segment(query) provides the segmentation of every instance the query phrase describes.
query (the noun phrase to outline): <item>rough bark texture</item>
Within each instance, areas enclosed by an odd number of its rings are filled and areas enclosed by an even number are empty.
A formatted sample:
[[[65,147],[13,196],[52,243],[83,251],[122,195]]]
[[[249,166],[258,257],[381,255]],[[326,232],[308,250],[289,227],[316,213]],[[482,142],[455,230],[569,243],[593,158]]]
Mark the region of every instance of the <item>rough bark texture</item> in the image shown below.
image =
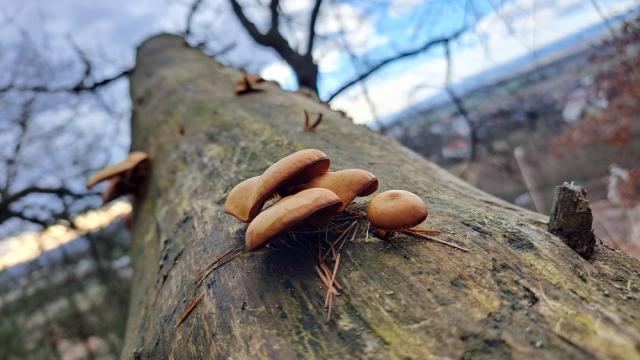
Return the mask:
[[[586,190],[577,185],[571,184],[565,182],[562,186],[558,186],[556,190],[550,216],[548,228],[550,232],[561,237],[565,243],[583,257],[588,258],[592,255],[595,249],[596,242],[593,230],[593,218],[590,206],[586,196]]]
[[[313,100],[266,85],[266,91],[235,97],[232,89],[241,72],[220,65],[197,50],[187,48],[179,38],[165,35],[147,40],[139,50],[136,68],[132,75],[131,92],[134,105],[133,130],[134,149],[147,151],[153,158],[152,174],[145,198],[139,200],[133,229],[135,277],[123,358],[328,358],[522,358],[629,359],[640,358],[640,262],[601,245],[588,262],[546,230],[547,217],[517,208],[469,186],[404,147],[361,126],[356,126]],[[219,254],[242,243],[246,226],[221,211],[227,192],[239,181],[261,173],[273,161],[302,148],[320,148],[330,155],[333,169],[360,167],[378,175],[382,189],[406,189],[417,193],[430,205],[430,216],[425,225],[443,230],[442,238],[469,248],[468,253],[423,240],[395,236],[389,243],[365,236],[363,219],[356,239],[344,246],[338,279],[346,291],[336,299],[331,321],[324,322],[325,289],[313,270],[312,256],[296,247],[269,248],[242,255],[216,271],[199,287],[193,284],[198,271]],[[324,113],[324,120],[314,133],[303,132],[303,110]],[[174,326],[192,298],[202,290],[206,295],[180,328]],[[299,242],[317,242],[316,235],[296,234]]]

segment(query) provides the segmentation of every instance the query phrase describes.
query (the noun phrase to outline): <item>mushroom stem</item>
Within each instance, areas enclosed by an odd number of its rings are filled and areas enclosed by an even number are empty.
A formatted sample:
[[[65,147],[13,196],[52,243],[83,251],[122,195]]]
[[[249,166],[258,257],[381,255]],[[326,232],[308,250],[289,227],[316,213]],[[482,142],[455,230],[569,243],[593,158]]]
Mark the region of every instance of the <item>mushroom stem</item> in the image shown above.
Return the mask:
[[[393,232],[392,231],[388,231],[376,228],[375,231],[376,236],[380,239],[382,240],[386,240],[390,237]]]

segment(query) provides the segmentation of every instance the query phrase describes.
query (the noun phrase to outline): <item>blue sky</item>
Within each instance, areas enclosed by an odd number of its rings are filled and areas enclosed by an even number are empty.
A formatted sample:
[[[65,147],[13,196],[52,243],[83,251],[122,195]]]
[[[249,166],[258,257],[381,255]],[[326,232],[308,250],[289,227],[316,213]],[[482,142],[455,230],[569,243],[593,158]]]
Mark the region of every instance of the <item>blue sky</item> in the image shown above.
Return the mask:
[[[471,31],[454,45],[453,81],[460,80],[515,58],[602,20],[591,1],[579,0],[433,0],[429,1],[393,0],[386,2],[371,2],[359,0],[350,2],[325,2],[319,23],[320,33],[328,38],[342,30],[348,43],[359,59],[359,69],[400,49],[410,48],[432,37],[451,33],[466,23]],[[182,29],[189,0],[55,0],[4,0],[0,5],[0,24],[12,18],[38,40],[47,38],[62,50],[51,51],[50,57],[65,56],[66,39],[71,36],[98,64],[98,75],[106,75],[133,64],[135,46],[149,35],[162,31],[176,32]],[[378,116],[388,116],[433,95],[443,85],[445,69],[441,48],[388,67],[366,82]],[[272,51],[255,45],[238,25],[225,2],[211,0],[204,6],[203,15],[196,18],[196,29],[199,34],[233,34],[236,47],[221,59],[225,62],[243,67],[279,81],[286,89],[295,89],[295,81],[289,69]],[[356,73],[350,58],[335,41],[327,40],[318,45],[314,54],[321,68],[320,89],[321,96],[326,96]],[[296,19],[297,27],[284,30],[294,46],[303,42],[311,1],[282,0],[284,12]],[[348,112],[359,122],[369,122],[374,118],[359,86],[335,99],[333,105]],[[596,0],[603,12],[610,17],[635,5],[633,0]],[[261,25],[266,10],[253,6],[247,12]],[[211,51],[224,47],[229,40],[220,39],[209,45]],[[10,31],[1,31],[0,42],[6,42],[13,36]]]

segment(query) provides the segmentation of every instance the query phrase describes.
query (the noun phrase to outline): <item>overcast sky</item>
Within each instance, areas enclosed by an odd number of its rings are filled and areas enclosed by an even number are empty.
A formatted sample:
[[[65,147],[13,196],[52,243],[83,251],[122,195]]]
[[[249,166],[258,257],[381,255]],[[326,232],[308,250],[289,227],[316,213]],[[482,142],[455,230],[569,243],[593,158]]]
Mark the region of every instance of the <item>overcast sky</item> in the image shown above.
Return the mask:
[[[331,35],[343,30],[354,53],[371,62],[390,54],[398,48],[409,48],[430,37],[448,34],[463,26],[464,14],[479,20],[472,24],[471,33],[454,46],[453,80],[459,80],[531,52],[541,47],[603,20],[590,0],[512,0],[498,7],[499,0],[473,0],[473,15],[464,1],[437,1],[393,0],[383,7],[369,5],[376,2],[355,1],[351,3],[325,1],[318,27],[323,35]],[[16,35],[4,30],[12,21],[37,39],[47,36],[49,40],[63,42],[70,37],[102,66],[97,68],[103,75],[133,64],[135,46],[148,36],[161,31],[178,32],[183,29],[186,10],[191,1],[181,0],[3,0],[0,5],[0,42]],[[443,82],[446,67],[439,49],[389,67],[366,82],[378,116],[385,117],[434,94]],[[236,47],[224,56],[224,61],[260,72],[266,77],[279,81],[287,89],[295,89],[295,81],[290,70],[270,50],[254,45],[237,23],[225,1],[211,1],[196,20],[198,34],[234,34],[233,39],[218,38],[208,47],[213,51],[235,41]],[[348,55],[334,42],[323,42],[313,52],[321,65],[320,93],[324,98],[357,72]],[[302,0],[282,1],[283,10],[295,19],[297,26],[283,29],[294,46],[304,43],[304,31],[311,2]],[[333,101],[333,105],[346,111],[359,122],[370,122],[373,116],[362,94],[361,88],[356,86]],[[638,5],[633,0],[596,0],[602,12],[609,17]],[[265,19],[264,9],[253,7],[247,10],[253,19]],[[58,56],[60,52],[52,50],[50,57]]]

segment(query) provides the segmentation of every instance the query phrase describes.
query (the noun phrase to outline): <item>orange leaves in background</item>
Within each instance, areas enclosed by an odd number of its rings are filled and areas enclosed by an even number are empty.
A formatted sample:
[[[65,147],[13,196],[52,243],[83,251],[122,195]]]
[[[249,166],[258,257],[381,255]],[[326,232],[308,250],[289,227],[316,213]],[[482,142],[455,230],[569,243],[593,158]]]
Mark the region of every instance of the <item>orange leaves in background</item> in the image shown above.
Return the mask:
[[[606,106],[599,113],[589,115],[584,119],[578,122],[567,126],[564,131],[553,139],[549,152],[556,156],[562,156],[572,149],[598,143],[616,146],[626,145],[631,142],[634,132],[640,128],[637,123],[637,118],[640,113],[640,57],[638,56],[640,44],[640,17],[626,23],[621,27],[620,32],[614,39],[604,42],[599,53],[592,55],[590,61],[599,64],[601,69],[596,75],[594,86],[600,97],[606,100]]]

